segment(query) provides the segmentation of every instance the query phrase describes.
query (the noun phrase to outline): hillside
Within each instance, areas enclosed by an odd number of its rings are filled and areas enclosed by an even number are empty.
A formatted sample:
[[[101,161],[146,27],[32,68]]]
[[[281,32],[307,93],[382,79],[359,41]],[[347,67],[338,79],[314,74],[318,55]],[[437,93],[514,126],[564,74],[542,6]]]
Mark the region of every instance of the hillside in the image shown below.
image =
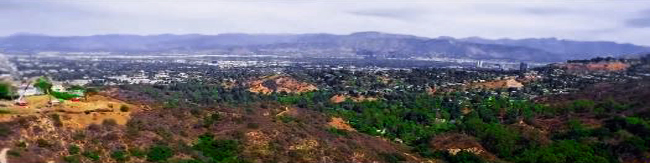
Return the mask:
[[[190,80],[166,84],[127,84],[103,87],[101,92],[79,101],[67,101],[57,106],[47,107],[47,95],[27,96],[28,106],[13,105],[9,100],[0,100],[0,147],[11,150],[6,153],[10,162],[160,162],[183,163],[248,162],[447,162],[529,162],[552,163],[587,162],[648,162],[650,128],[648,78],[634,73],[644,69],[648,62],[624,60],[616,62],[631,64],[626,70],[610,71],[586,69],[579,74],[556,66],[541,67],[534,72],[521,73],[514,71],[431,69],[368,71],[296,69],[280,72],[259,72],[247,70],[202,77],[209,80]]]
[[[114,119],[101,119],[97,122],[89,123],[80,128],[73,124],[79,124],[83,120],[76,118],[69,118],[73,113],[58,111],[25,114],[21,113],[4,113],[0,127],[2,136],[0,146],[10,149],[8,159],[9,163],[20,162],[41,162],[45,161],[64,162],[157,162],[163,160],[174,162],[194,161],[241,162],[393,162],[389,160],[416,162],[435,162],[435,159],[424,159],[411,152],[408,147],[383,139],[354,131],[341,118],[329,117],[322,113],[302,108],[289,107],[273,103],[262,103],[250,105],[246,107],[221,107],[198,109],[190,109],[157,107],[160,101],[136,92],[114,89],[110,89],[101,94],[134,103],[128,114],[128,124]],[[82,113],[78,116],[97,117],[96,113],[86,114]],[[207,153],[217,150],[218,154]],[[200,158],[195,161],[189,158]]]
[[[468,38],[458,39],[460,41],[470,42],[484,44],[493,44],[525,47],[538,49],[557,54],[563,54],[567,57],[563,59],[577,59],[592,58],[600,56],[611,56],[632,55],[646,53],[650,52],[650,47],[604,41],[577,41],[552,38],[543,38],[535,39],[537,38],[519,39],[499,39],[493,40],[476,37],[472,37]]]

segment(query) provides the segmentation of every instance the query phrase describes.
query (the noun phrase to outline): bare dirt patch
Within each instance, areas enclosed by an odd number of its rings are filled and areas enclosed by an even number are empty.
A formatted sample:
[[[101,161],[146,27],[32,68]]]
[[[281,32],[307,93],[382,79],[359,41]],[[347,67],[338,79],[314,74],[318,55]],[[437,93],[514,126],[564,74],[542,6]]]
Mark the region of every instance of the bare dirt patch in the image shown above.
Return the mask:
[[[28,103],[28,106],[20,106],[14,105],[8,106],[5,110],[10,113],[0,115],[0,121],[10,121],[21,116],[36,115],[44,115],[55,114],[59,115],[63,126],[77,129],[84,128],[91,124],[101,124],[103,121],[111,119],[120,125],[124,125],[130,118],[130,113],[139,109],[138,107],[116,99],[100,95],[91,96],[86,100],[76,102],[70,101],[64,101],[60,104],[55,106],[48,106],[49,97],[45,95],[39,96],[30,96],[25,98]]]
[[[337,129],[351,131],[357,131],[349,125],[346,121],[339,117],[332,117],[330,122],[328,122],[328,125]]]
[[[435,95],[436,91],[437,93],[437,88],[435,86],[431,86],[431,87],[426,88],[426,91],[428,95],[433,95],[431,96]]]
[[[569,63],[559,64],[557,65],[558,67],[566,69],[566,70],[575,72],[578,71],[623,71],[630,67],[630,65],[626,63],[620,62],[600,62],[596,63]]]
[[[289,76],[284,76],[274,75],[265,77],[249,82],[249,91],[251,92],[265,94],[269,94],[273,92],[299,93],[314,91],[319,89],[315,85],[308,83],[299,81],[296,79]],[[276,88],[270,88],[269,84],[264,83],[266,82]]]
[[[467,135],[454,133],[445,134],[439,135],[433,138],[430,142],[431,147],[437,150],[446,151],[453,155],[457,154],[459,152],[464,151],[473,153],[484,158],[488,160],[493,160],[497,157],[486,151],[478,141],[473,137]]]
[[[355,102],[371,101],[375,101],[378,99],[374,97],[368,97],[360,95],[360,96],[355,97],[347,95],[335,95],[329,99],[331,100],[330,101],[334,103],[339,103],[343,102],[348,99],[349,99]]]
[[[513,78],[509,79],[501,80],[498,80],[485,82],[473,83],[470,86],[470,88],[479,89],[483,88],[486,89],[499,89],[516,88],[520,88],[524,86],[521,82],[518,81]]]

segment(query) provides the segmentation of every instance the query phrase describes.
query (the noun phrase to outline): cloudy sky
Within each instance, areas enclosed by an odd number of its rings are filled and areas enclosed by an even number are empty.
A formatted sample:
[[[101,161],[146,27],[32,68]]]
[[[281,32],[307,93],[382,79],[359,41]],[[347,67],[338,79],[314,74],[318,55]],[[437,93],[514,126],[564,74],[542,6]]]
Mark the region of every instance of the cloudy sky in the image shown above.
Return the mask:
[[[165,33],[182,34],[192,33],[207,34],[232,33],[324,33],[345,34],[361,31],[376,31],[432,37],[444,36],[463,37],[477,36],[489,38],[503,38],[554,37],[577,40],[603,40],[646,45],[650,45],[650,1],[598,1],[594,0],[554,1],[519,1],[511,0],[477,1],[437,0],[422,1],[412,0],[385,0],[363,1],[341,0],[319,1],[278,0],[253,1],[249,0],[229,1],[186,0],[0,0],[0,37],[22,32],[52,35],[138,34],[161,34]]]

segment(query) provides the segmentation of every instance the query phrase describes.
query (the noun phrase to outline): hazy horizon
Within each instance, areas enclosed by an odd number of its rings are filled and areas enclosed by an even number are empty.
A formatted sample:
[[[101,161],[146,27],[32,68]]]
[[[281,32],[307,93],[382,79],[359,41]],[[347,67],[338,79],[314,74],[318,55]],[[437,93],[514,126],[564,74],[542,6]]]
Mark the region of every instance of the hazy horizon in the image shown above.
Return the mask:
[[[80,36],[114,34],[152,35],[163,34],[196,34],[213,35],[227,33],[266,34],[293,34],[316,33],[343,34],[367,31],[378,31],[385,33],[402,34],[433,38],[441,36],[449,36],[457,38],[478,37],[492,39],[509,38],[513,39],[530,38],[553,38],[586,41],[611,41],[649,46],[650,42],[647,38],[650,34],[650,1],[532,1],[524,2],[438,1],[434,2],[418,1],[399,2],[379,1],[357,1],[353,2],[335,1],[273,1],[269,2],[253,1],[238,2],[234,1],[177,1],[173,0],[157,1],[47,1],[32,0],[28,1],[7,0],[0,2],[0,13],[7,16],[0,21],[5,25],[0,27],[0,36],[7,36],[18,33],[29,33],[56,36]]]
[[[294,35],[317,34],[345,35],[349,35],[357,33],[370,32],[377,32],[385,34],[403,35],[407,35],[419,37],[423,37],[427,38],[434,39],[442,37],[450,37],[452,36],[444,36],[446,35],[432,37],[428,37],[416,35],[407,34],[399,33],[394,33],[378,31],[356,31],[358,32],[344,33],[339,34],[335,33],[318,32],[312,33],[243,33],[239,32],[227,33],[205,34],[201,33],[171,33],[149,34],[133,34],[111,33],[103,34],[81,35],[51,35],[39,33],[20,32],[0,37],[7,37],[23,35],[47,36],[52,37],[83,37],[96,36],[117,35],[121,35],[128,36],[126,35],[137,36],[147,36],[170,35],[200,35],[211,36],[233,34],[256,35]],[[533,39],[551,39],[573,41],[599,42],[614,42],[620,44],[632,44],[640,46],[650,47],[650,45],[630,43],[631,42],[623,42],[608,40],[585,40],[571,39],[555,37],[529,37],[521,38],[499,37],[491,38],[487,37],[477,36],[470,36],[468,37],[454,37],[452,38],[458,39],[475,38],[479,38],[493,40],[502,40]]]

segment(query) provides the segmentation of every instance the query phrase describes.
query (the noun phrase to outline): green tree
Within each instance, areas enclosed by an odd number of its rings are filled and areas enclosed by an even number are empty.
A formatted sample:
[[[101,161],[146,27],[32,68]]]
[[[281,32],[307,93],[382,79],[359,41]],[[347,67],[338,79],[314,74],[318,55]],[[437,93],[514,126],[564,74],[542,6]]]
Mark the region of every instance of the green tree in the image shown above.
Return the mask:
[[[157,145],[150,148],[147,154],[147,161],[156,162],[163,162],[172,157],[173,156],[173,152],[172,149],[167,146],[163,145]]]
[[[566,162],[587,163],[604,163],[609,161],[606,158],[596,155],[593,148],[585,144],[576,142],[575,140],[561,140],[547,146],[544,146],[539,148],[535,148],[523,151],[524,152],[517,157],[519,157],[515,162],[547,163],[562,163]]]
[[[112,157],[110,158],[112,158],[118,162],[124,162],[129,160],[129,158],[126,151],[122,150],[115,150],[117,151],[113,151],[110,156]]]
[[[50,80],[45,77],[39,77],[34,84],[34,88],[35,87],[40,90],[44,93],[46,94],[50,94],[51,92],[52,84]]]
[[[0,82],[0,99],[8,99],[12,97],[14,93],[11,84],[10,84],[6,82]]]
[[[206,134],[199,136],[198,142],[192,147],[196,150],[201,152],[205,156],[211,158],[212,162],[237,162],[237,155],[239,151],[239,145],[237,141],[231,140],[226,140],[214,139],[214,136],[210,134]]]

